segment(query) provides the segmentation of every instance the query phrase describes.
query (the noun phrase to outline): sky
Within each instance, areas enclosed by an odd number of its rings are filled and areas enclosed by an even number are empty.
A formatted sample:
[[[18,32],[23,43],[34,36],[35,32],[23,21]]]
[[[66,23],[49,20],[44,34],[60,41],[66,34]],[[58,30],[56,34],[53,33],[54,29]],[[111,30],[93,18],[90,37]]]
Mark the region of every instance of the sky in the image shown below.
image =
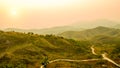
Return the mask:
[[[0,27],[1,29],[6,28],[14,28],[31,29],[35,29],[48,28],[58,26],[62,26],[72,24],[77,22],[77,23],[81,21],[90,21],[100,19],[106,19],[116,21],[120,21],[120,0],[0,0]]]

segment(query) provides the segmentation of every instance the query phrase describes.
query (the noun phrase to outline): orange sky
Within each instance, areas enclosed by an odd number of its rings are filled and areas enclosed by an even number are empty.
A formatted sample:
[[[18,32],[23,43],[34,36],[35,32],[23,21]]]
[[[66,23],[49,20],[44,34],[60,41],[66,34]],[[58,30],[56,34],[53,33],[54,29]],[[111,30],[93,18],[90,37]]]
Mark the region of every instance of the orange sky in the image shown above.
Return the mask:
[[[57,26],[67,25],[81,21],[86,20],[86,21],[100,19],[106,19],[120,21],[120,0],[0,0],[0,28],[23,28],[27,29],[38,28],[45,28]]]

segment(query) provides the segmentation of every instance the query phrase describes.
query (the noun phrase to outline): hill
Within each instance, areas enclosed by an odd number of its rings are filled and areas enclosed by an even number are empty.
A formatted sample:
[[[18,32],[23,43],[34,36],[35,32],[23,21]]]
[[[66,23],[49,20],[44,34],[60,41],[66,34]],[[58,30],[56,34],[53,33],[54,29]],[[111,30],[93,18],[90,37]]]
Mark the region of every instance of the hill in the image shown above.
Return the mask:
[[[112,27],[115,28],[120,29],[120,24],[118,24],[114,26]]]
[[[24,29],[12,28],[8,28],[3,31],[10,31],[23,32],[27,32],[25,33],[29,32],[32,32],[38,34],[55,34],[56,35],[62,33],[66,31],[82,31],[82,30],[94,28],[100,26],[108,27],[112,27],[115,28],[113,27],[119,23],[119,22],[107,20],[105,19],[99,19],[101,20],[89,21],[82,21],[77,23],[71,24],[73,25],[63,26],[53,27],[49,28],[37,29]]]
[[[28,32],[32,32],[38,34],[57,34],[61,33],[65,31],[71,31],[69,30],[78,31],[84,30],[84,29],[80,27],[68,26],[60,26],[58,27],[47,28],[41,29],[22,29],[12,28],[8,28],[4,30],[7,31],[11,31],[22,32],[26,32],[27,33]]]
[[[84,29],[89,29],[94,28],[100,26],[108,27],[112,27],[120,23],[120,22],[113,21],[105,19],[97,19],[99,20],[87,21],[83,21],[76,23],[72,24],[72,26],[77,27],[86,28]]]
[[[100,26],[95,28],[85,30],[83,31],[70,31],[64,32],[58,35],[65,37],[65,38],[69,38],[73,39],[80,40],[90,39],[96,36],[102,35],[109,36],[114,36],[112,37],[120,35],[120,30],[118,29],[106,27]]]
[[[110,58],[112,58],[116,62],[118,63],[120,59],[120,42],[120,38],[117,37],[112,40],[111,40],[107,42],[100,41],[100,44],[98,44],[99,42],[91,40],[92,41],[87,41],[82,40],[80,41],[76,41],[72,39],[66,39],[62,37],[51,35],[40,35],[32,33],[31,32],[27,33],[12,32],[8,32],[0,31],[0,68],[40,68],[41,64],[42,64],[51,60],[60,59],[73,59],[77,60],[92,59],[98,58],[101,59],[101,57],[101,53],[106,52],[108,53]],[[93,68],[101,68],[102,65],[106,65],[108,67],[118,68],[112,64],[105,61],[99,60],[101,61],[83,62],[60,62],[52,63],[47,66],[47,68],[57,68],[61,67],[62,68],[66,67],[73,68]],[[90,46],[95,45],[95,49],[98,54],[100,54],[100,55],[96,56],[94,56],[91,52]],[[97,37],[99,38],[94,40],[100,40],[101,38],[102,37]],[[104,41],[106,40],[105,38]],[[101,28],[100,26],[99,28]],[[108,27],[107,29],[109,29]]]
[[[81,40],[81,42],[68,39],[64,39],[63,37],[59,37],[52,35],[39,35],[31,33],[26,33],[28,34],[23,33],[13,32],[6,32],[0,31],[0,68],[6,67],[7,68],[17,68],[15,67],[24,68],[38,68],[41,64],[46,56],[47,58],[48,56],[48,60],[51,60],[59,58],[64,58],[79,59],[83,59],[88,58],[89,55],[85,55],[83,54],[86,54],[90,52],[91,51],[87,48],[90,46],[85,46],[89,44],[87,41],[83,41],[83,43]],[[80,55],[83,55],[85,56],[84,57],[82,56],[80,58]]]

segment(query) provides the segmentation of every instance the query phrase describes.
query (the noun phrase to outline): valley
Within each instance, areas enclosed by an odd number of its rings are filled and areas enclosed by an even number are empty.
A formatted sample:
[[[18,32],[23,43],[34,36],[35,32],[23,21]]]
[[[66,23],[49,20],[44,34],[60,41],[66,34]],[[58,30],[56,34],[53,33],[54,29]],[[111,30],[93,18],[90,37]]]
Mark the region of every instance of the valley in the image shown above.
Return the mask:
[[[120,68],[120,0],[0,0],[0,68]]]
[[[108,68],[112,67],[117,68],[119,67],[120,57],[119,51],[120,49],[120,44],[119,29],[110,28],[106,27],[98,27],[91,29],[82,31],[81,30],[79,34],[75,34],[84,37],[78,37],[80,39],[76,39],[77,37],[75,37],[71,34],[74,34],[74,32],[70,33],[71,37],[68,38],[63,36],[63,37],[59,35],[43,35],[35,34],[31,32],[26,33],[14,32],[15,31],[8,32],[0,31],[0,66],[1,68],[4,66],[8,68],[12,68],[16,67],[23,68],[35,68],[44,67],[44,63],[46,67],[47,68],[59,68],[59,67],[63,68],[65,67],[74,68],[78,67],[79,68],[90,68],[88,67],[95,68],[101,68],[108,67]],[[107,55],[105,54],[106,52],[107,54]]]

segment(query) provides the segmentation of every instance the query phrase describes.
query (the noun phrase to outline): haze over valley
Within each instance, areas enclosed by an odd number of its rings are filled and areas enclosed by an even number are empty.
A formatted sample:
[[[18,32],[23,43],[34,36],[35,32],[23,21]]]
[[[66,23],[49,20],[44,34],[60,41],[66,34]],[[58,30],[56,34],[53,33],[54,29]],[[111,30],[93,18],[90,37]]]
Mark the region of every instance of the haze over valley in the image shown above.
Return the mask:
[[[0,68],[120,68],[120,8],[120,0],[0,0]]]

